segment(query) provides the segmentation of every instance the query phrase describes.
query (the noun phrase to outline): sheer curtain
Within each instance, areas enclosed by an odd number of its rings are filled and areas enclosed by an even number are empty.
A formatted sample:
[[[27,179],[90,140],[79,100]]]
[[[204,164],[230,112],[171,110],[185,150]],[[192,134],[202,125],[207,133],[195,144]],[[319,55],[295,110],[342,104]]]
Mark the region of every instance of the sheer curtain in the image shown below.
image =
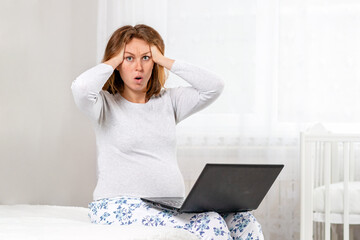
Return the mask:
[[[360,37],[360,4],[353,0],[333,2],[316,0],[312,1],[293,0],[289,1],[275,0],[239,1],[191,0],[173,1],[160,0],[154,1],[111,1],[99,0],[97,57],[100,62],[108,39],[114,30],[125,24],[133,25],[143,23],[152,26],[163,36],[166,46],[165,55],[174,59],[181,59],[206,68],[222,76],[225,81],[225,90],[216,102],[207,108],[183,121],[177,127],[178,161],[189,189],[206,162],[261,163],[284,163],[285,168],[258,209],[254,213],[262,225],[266,239],[299,239],[299,190],[300,186],[299,159],[299,132],[315,122],[322,122],[329,130],[347,132],[360,132],[360,110],[357,106],[360,102],[359,60],[360,50],[357,43]],[[172,74],[165,86],[188,85],[185,81]]]

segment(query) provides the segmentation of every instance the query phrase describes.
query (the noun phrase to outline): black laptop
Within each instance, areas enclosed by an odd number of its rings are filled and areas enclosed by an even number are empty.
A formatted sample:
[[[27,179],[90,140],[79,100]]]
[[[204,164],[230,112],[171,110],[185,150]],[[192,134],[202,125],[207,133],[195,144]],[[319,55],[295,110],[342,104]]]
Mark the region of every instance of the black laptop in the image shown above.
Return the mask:
[[[285,165],[241,164],[206,164],[203,170],[186,198],[140,198],[144,201],[152,204],[156,207],[173,210],[184,213],[195,213],[213,211],[220,213],[241,212],[253,210],[257,209],[284,166]]]

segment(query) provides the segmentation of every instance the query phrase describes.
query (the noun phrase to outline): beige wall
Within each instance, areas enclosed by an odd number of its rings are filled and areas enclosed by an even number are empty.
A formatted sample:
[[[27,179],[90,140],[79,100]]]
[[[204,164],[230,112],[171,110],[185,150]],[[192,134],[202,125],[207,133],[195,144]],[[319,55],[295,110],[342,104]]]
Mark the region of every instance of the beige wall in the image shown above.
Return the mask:
[[[60,1],[10,0],[2,0],[0,4],[0,141],[0,204],[49,204],[86,206],[88,202],[92,200],[92,194],[96,181],[96,155],[94,134],[89,121],[79,111],[74,104],[70,88],[72,80],[86,69],[96,64],[96,36],[97,0]]]

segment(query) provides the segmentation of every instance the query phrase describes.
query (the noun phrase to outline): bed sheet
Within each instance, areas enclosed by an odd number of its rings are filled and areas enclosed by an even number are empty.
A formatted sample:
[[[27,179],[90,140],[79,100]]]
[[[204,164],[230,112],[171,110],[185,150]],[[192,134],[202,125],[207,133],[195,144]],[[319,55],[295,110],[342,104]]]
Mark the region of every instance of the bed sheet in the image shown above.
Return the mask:
[[[135,240],[151,240],[149,239],[166,240],[174,239],[181,240],[199,240],[196,236],[182,229],[178,229],[165,227],[125,226],[107,225],[98,225],[90,223],[88,216],[88,209],[81,207],[55,206],[47,205],[0,205],[0,239],[13,240],[56,240],[65,239],[69,240],[76,239],[105,239],[110,240],[114,239]]]

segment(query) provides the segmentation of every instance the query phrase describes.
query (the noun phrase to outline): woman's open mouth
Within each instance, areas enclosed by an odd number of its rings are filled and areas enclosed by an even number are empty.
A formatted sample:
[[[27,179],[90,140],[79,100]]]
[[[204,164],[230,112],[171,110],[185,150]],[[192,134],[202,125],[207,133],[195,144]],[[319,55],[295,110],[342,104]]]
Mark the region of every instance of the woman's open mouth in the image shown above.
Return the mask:
[[[141,82],[143,78],[141,77],[135,77],[134,80],[138,83],[140,83]]]

